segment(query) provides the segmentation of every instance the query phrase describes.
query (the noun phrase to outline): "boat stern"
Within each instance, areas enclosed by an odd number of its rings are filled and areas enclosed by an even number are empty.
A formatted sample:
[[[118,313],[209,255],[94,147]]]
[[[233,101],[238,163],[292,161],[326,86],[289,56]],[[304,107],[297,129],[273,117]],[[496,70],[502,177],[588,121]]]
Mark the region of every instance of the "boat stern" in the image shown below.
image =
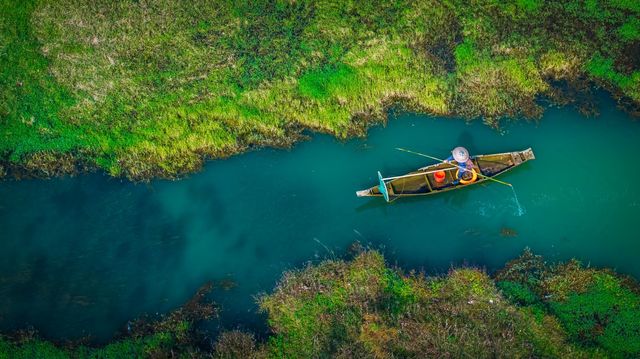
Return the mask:
[[[517,166],[527,161],[535,159],[535,156],[531,148],[528,148],[528,149],[516,152],[512,152],[511,156],[513,161],[513,164]]]
[[[523,156],[524,156],[526,160],[531,160],[535,159],[535,156],[531,148],[529,148],[523,151]]]
[[[357,197],[363,197],[372,196],[371,191],[370,189],[368,189],[364,190],[356,191],[356,193]]]

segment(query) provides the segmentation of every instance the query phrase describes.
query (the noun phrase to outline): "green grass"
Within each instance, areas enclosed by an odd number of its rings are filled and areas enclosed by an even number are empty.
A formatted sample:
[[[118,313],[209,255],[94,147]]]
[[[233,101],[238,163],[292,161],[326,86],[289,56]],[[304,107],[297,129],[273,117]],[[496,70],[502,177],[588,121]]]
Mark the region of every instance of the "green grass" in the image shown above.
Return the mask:
[[[631,42],[640,39],[640,19],[636,17],[630,19],[618,28],[618,32],[621,38],[625,41]]]
[[[385,117],[384,106],[400,100],[420,111],[438,115],[457,115],[469,118],[481,117],[494,126],[501,117],[538,117],[542,111],[535,99],[550,92],[550,80],[569,80],[587,77],[640,104],[640,71],[627,49],[638,40],[638,4],[633,1],[553,1],[531,0],[465,2],[409,1],[398,0],[374,3],[363,1],[344,2],[324,0],[196,1],[188,3],[170,0],[153,3],[144,1],[97,2],[62,0],[57,2],[1,0],[0,33],[0,174],[7,168],[48,175],[75,171],[75,162],[103,169],[112,175],[140,179],[176,176],[199,169],[204,158],[225,156],[241,152],[251,146],[289,146],[304,127],[343,138],[366,134],[367,127]]]
[[[491,279],[483,272],[473,269],[455,269],[446,277],[429,278],[419,275],[406,275],[385,266],[383,258],[377,252],[365,252],[349,262],[329,261],[298,271],[286,273],[281,282],[273,293],[261,297],[260,306],[268,315],[270,325],[275,334],[268,340],[266,348],[271,357],[293,356],[306,357],[310,356],[329,357],[337,356],[386,358],[391,357],[467,356],[476,357],[490,357],[497,352],[510,357],[540,356],[544,354],[563,355],[575,355],[581,352],[566,342],[561,327],[546,320],[538,321],[531,315],[520,311],[503,298]]]
[[[328,67],[318,70],[308,72],[301,76],[298,82],[298,88],[301,94],[310,98],[317,99],[326,99],[338,90],[345,89],[349,91],[350,87],[357,86],[358,82],[357,73],[351,68],[345,65],[341,65],[337,67]]]
[[[74,103],[73,98],[49,73],[49,63],[40,51],[39,45],[33,34],[30,24],[32,12],[36,5],[33,1],[26,1],[19,4],[4,0],[0,4],[0,11],[3,15],[0,27],[3,39],[0,51],[0,120],[3,135],[0,144],[0,152],[13,161],[19,161],[23,155],[51,148],[61,152],[69,151],[82,142],[72,133],[74,129],[60,114],[61,109]]]
[[[473,41],[468,38],[465,41],[457,45],[454,52],[457,66],[460,68],[471,65],[477,61],[479,56],[482,56],[478,52],[473,43]]]

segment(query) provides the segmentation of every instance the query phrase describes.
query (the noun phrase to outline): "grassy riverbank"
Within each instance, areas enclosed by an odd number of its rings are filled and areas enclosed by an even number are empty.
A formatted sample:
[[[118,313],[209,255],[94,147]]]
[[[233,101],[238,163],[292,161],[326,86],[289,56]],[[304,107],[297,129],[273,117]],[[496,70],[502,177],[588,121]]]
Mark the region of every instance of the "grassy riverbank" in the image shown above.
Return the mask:
[[[438,115],[454,115],[469,118],[481,117],[492,126],[503,116],[537,117],[542,110],[536,101],[542,95],[564,103],[593,82],[609,89],[631,110],[640,104],[640,6],[632,0],[547,1],[535,0],[462,2],[418,1],[363,2],[301,1],[261,1],[248,3],[231,1],[126,1],[116,2],[64,1],[50,2],[1,0],[0,33],[0,174],[48,176],[99,167],[112,175],[140,179],[175,176],[197,170],[205,157],[218,157],[238,153],[255,146],[289,146],[305,128],[344,137],[364,134],[367,126],[384,118],[384,106],[399,102],[421,111]]]
[[[378,358],[471,357],[619,358],[640,356],[640,294],[637,282],[608,270],[586,268],[575,261],[553,265],[545,263],[542,258],[527,251],[491,277],[481,270],[472,268],[451,269],[446,276],[432,277],[387,266],[379,252],[362,252],[350,261],[332,260],[286,273],[274,291],[259,298],[260,309],[267,314],[271,332],[266,341],[256,341],[253,335],[236,331],[222,333],[214,343],[194,329],[194,323],[215,315],[215,307],[202,301],[209,287],[205,287],[184,307],[155,322],[134,321],[128,336],[101,348],[73,345],[63,348],[29,335],[9,339],[0,337],[0,358],[52,358],[186,357],[247,358],[309,358],[313,357]]]

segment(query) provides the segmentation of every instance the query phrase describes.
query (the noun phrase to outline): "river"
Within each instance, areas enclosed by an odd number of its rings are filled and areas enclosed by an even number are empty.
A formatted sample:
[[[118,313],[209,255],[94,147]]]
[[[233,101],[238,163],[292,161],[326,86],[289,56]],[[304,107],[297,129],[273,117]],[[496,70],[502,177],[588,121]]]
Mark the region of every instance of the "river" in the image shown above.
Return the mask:
[[[97,341],[107,340],[129,320],[143,313],[163,313],[183,303],[206,281],[213,280],[217,284],[212,296],[222,307],[221,318],[212,325],[217,328],[264,329],[264,319],[256,314],[255,295],[272,289],[284,270],[301,267],[305,262],[344,256],[353,242],[383,251],[390,263],[434,273],[444,272],[452,266],[471,265],[494,270],[528,246],[551,261],[576,257],[587,265],[608,266],[640,278],[638,219],[640,215],[640,167],[635,156],[640,148],[640,123],[615,108],[611,98],[600,99],[601,117],[585,118],[572,108],[549,108],[540,122],[514,121],[505,123],[501,132],[480,123],[395,112],[387,126],[371,128],[368,138],[343,141],[319,134],[289,150],[263,149],[226,159],[207,162],[203,171],[178,181],[159,180],[140,185],[96,173],[69,178],[0,182],[0,331],[35,326],[44,337],[59,339],[90,335]],[[533,148],[537,158],[500,177],[514,186],[522,208],[518,208],[510,189],[495,182],[424,198],[400,200],[387,204],[380,198],[356,198],[355,191],[375,184],[378,169],[386,176],[399,175],[432,162],[423,158],[394,150],[400,146],[442,158],[456,145],[465,145],[473,155]]]

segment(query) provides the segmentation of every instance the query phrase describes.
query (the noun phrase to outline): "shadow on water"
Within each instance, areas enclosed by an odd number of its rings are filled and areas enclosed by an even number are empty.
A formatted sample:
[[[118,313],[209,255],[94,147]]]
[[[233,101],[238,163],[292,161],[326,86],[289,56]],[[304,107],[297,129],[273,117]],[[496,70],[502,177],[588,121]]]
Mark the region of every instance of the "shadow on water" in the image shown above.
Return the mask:
[[[375,197],[373,198],[368,198],[361,200],[365,203],[356,207],[355,210],[358,214],[359,213],[375,209],[379,209],[384,208],[386,209],[389,204],[385,202],[382,198]]]
[[[146,197],[148,191],[144,187],[120,183],[95,174],[73,178],[55,179],[41,183],[46,190],[32,186],[35,182],[3,182],[0,192],[4,200],[12,198],[11,193],[23,186],[29,188],[30,192],[11,204],[12,210],[2,214],[3,227],[12,229],[3,233],[2,240],[0,288],[4,294],[0,299],[0,307],[5,308],[1,323],[3,329],[15,329],[33,325],[44,335],[56,338],[76,337],[90,333],[99,339],[107,339],[127,320],[144,312],[168,309],[173,305],[162,305],[162,275],[181,265],[184,243],[171,239],[186,231],[177,222],[154,222],[163,218],[163,206]]]
[[[373,197],[359,199],[365,203],[356,207],[355,211],[359,213],[377,209],[382,209],[386,212],[390,206],[406,206],[420,204],[429,205],[430,201],[437,200],[433,197],[442,197],[446,204],[457,207],[462,207],[469,201],[469,195],[464,193],[467,191],[487,185],[483,184],[479,184],[469,188],[461,188],[451,191],[422,196],[403,197],[394,199],[387,203],[382,197]],[[457,195],[450,195],[454,191],[461,193]]]
[[[245,234],[241,234],[237,236],[236,235],[236,240],[232,242],[229,246],[227,246],[226,250],[232,252],[243,250],[246,248],[250,241],[249,235]]]
[[[463,130],[459,136],[458,139],[457,145],[463,146],[468,149],[469,153],[473,156],[480,153],[474,142],[474,138],[469,130]],[[448,151],[450,152],[453,148]]]

